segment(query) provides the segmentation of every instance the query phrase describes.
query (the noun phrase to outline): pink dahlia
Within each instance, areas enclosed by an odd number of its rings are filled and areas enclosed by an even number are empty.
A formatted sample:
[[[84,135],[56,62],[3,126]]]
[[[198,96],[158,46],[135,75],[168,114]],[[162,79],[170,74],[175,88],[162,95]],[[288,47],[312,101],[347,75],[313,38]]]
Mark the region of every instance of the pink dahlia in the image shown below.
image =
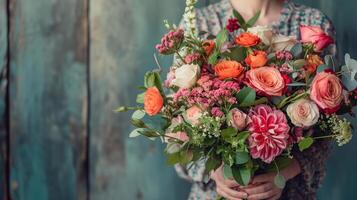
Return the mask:
[[[288,145],[289,133],[290,128],[287,121],[286,117],[282,111],[278,110],[274,110],[270,107],[266,105],[260,105],[252,109],[249,114],[251,121],[248,126],[248,129],[251,133],[249,140],[250,153],[254,159],[258,158],[262,159],[265,163],[271,163],[277,156],[281,154],[284,149],[286,149]]]

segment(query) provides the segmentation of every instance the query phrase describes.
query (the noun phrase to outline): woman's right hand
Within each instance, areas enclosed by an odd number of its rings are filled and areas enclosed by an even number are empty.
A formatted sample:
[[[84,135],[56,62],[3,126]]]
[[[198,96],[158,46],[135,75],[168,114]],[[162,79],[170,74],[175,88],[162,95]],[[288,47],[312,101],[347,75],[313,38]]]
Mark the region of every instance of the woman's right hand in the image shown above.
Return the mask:
[[[223,175],[223,165],[217,169],[210,174],[211,179],[215,181],[216,185],[216,191],[220,196],[225,198],[229,200],[242,200],[247,198],[248,196],[248,194],[243,191],[238,191],[232,188],[236,188],[239,187],[239,184],[235,181],[231,179],[225,179]]]

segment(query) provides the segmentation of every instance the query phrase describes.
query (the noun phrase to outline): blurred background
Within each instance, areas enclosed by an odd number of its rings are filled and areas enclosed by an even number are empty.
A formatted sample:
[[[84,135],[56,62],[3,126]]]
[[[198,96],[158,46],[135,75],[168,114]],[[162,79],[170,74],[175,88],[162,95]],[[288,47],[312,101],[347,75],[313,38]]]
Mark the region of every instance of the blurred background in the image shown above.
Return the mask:
[[[154,45],[159,42],[161,35],[166,31],[162,22],[165,18],[178,24],[184,9],[184,0],[0,0],[0,178],[0,198],[19,200],[66,200],[83,199],[104,200],[185,200],[189,191],[189,183],[179,179],[172,168],[167,166],[162,152],[163,146],[159,141],[153,142],[142,139],[129,139],[128,134],[132,127],[128,126],[129,114],[116,114],[112,111],[120,105],[135,105],[135,94],[134,87],[142,84],[142,77],[146,71],[156,66],[153,57],[155,52]],[[356,181],[357,177],[357,137],[350,144],[335,150],[328,162],[327,176],[319,192],[319,199],[328,200],[350,200],[357,199]],[[337,28],[339,51],[340,56],[347,52],[357,59],[357,16],[355,0],[306,0],[297,2],[321,9],[331,18]],[[169,68],[171,60],[160,58],[162,66]],[[199,5],[204,6],[214,1],[199,0]]]

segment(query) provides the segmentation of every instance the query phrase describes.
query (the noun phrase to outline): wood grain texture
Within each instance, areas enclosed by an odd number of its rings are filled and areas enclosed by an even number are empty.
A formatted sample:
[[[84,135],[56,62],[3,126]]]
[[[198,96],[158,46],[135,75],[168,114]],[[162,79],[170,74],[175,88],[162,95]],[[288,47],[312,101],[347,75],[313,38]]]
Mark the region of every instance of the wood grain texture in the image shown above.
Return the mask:
[[[0,0],[0,199],[7,199],[8,195],[7,192],[8,188],[7,175],[7,159],[8,161],[7,154],[8,145],[7,143],[8,139],[7,122],[7,88],[8,84],[7,75],[8,68],[7,63],[8,65],[7,52],[8,48],[7,39],[7,34],[8,30],[7,23],[8,16],[7,15],[7,4],[6,0]]]
[[[11,0],[10,43],[10,53],[11,57],[10,68],[10,93],[11,175],[11,198],[15,200],[72,200],[76,199],[83,200],[87,198],[86,146],[87,128],[87,61],[88,55],[87,50],[88,46],[87,39],[87,0],[38,0],[34,1],[22,0]]]
[[[90,9],[91,35],[90,74],[91,89],[90,150],[90,195],[92,200],[140,199],[151,200],[165,199],[180,200],[187,198],[188,188],[177,176],[172,167],[166,166],[161,144],[152,142],[142,138],[138,139],[129,139],[128,135],[131,128],[128,123],[129,115],[113,113],[113,109],[120,105],[135,105],[135,94],[139,92],[135,90],[135,86],[142,85],[142,78],[146,70],[155,68],[153,56],[155,51],[154,46],[160,39],[160,35],[165,31],[162,21],[166,16],[170,21],[177,21],[183,10],[183,1],[168,0],[164,1],[160,0],[118,0],[91,0]],[[167,59],[161,63],[167,68],[171,61]]]

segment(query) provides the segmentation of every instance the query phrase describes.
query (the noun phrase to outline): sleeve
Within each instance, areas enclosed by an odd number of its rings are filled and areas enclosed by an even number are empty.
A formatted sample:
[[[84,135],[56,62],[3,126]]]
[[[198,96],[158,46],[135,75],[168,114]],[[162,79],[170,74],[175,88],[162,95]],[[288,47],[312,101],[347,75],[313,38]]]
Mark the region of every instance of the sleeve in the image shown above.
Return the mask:
[[[318,140],[308,149],[302,152],[300,152],[297,148],[293,150],[293,155],[295,159],[299,162],[301,169],[301,174],[294,178],[298,183],[300,192],[306,196],[315,196],[318,188],[319,188],[325,175],[326,168],[325,170],[326,161],[331,151],[331,140]],[[333,25],[329,19],[325,15],[320,12],[321,23],[320,25],[323,30],[336,41],[336,33]],[[336,57],[336,42],[328,47],[327,48],[324,53],[326,55],[331,55]],[[316,132],[314,133],[318,135],[322,133]]]

